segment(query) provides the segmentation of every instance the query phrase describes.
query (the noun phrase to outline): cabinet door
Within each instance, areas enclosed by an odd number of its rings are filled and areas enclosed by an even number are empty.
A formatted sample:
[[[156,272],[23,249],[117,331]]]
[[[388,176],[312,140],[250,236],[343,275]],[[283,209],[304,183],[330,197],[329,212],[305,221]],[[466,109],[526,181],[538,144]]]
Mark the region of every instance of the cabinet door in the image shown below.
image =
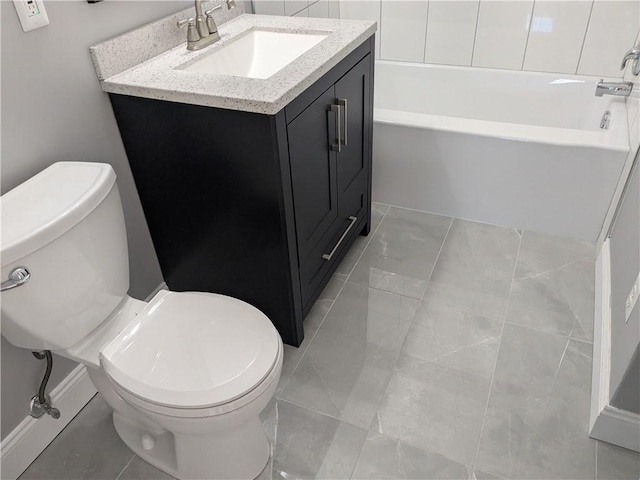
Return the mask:
[[[335,85],[336,102],[341,105],[342,141],[341,151],[337,155],[337,174],[339,211],[338,216],[340,221],[345,221],[351,216],[358,216],[358,222],[367,211],[365,205],[368,200],[368,160],[371,156],[370,129],[372,128],[370,87],[370,67],[371,55],[364,58],[339,80]]]
[[[287,126],[288,133],[289,151],[295,214],[299,261],[301,266],[309,254],[336,219],[338,214],[336,158],[336,154],[330,149],[329,140],[335,131],[335,117],[329,110],[334,101],[334,87],[331,86],[291,122]]]

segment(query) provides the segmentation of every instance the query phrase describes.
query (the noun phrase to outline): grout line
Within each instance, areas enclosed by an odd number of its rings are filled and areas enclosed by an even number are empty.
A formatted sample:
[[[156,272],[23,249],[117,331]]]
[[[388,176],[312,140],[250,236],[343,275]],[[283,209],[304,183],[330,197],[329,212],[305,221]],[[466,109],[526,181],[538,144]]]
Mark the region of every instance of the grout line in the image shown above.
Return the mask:
[[[474,31],[473,41],[472,48],[471,57],[469,66],[473,66],[474,55],[475,53],[475,48],[477,40],[477,36],[479,20],[480,7],[482,0],[478,0],[478,5],[476,15],[476,21]]]
[[[549,330],[545,330],[534,326],[520,324],[509,320],[504,320],[504,322],[517,327],[523,328],[537,332],[542,333],[553,335],[565,339],[567,339],[587,344],[593,345],[593,341],[584,340],[575,338],[571,336],[571,333],[567,334],[564,334],[557,332]]]
[[[129,466],[136,457],[136,456],[134,453],[132,456],[125,466],[116,477],[116,479],[115,480],[121,479],[120,478],[124,472]]]
[[[323,416],[339,422],[359,429],[364,431],[368,433],[367,429],[357,425],[345,420],[343,420],[330,414],[316,410],[310,407],[299,404],[289,399],[283,398],[277,398],[277,402],[284,402],[306,410],[315,414]]]
[[[522,65],[520,69],[522,71],[524,71],[524,67],[526,59],[526,55],[529,41],[533,24],[535,7],[536,3],[536,0],[533,0],[533,1],[528,28],[527,37],[523,54]]]
[[[517,269],[523,239],[525,232],[523,229],[522,235],[519,238],[519,243],[513,269],[511,283],[507,300],[507,302],[503,316],[503,323],[494,364],[494,367],[490,382],[486,405],[482,420],[475,457],[472,467],[475,470],[477,463],[483,434],[487,416],[488,408],[494,382],[495,373],[496,373],[500,350],[506,324],[507,324],[506,317],[516,271]]]
[[[427,37],[428,33],[429,13],[431,0],[426,0],[427,2],[427,13],[425,21],[425,25],[424,48],[422,60],[422,63],[427,63],[426,57],[427,55]]]
[[[578,60],[574,74],[578,75],[578,72],[582,57],[584,51],[584,47],[589,29],[592,14],[594,6],[595,0],[592,0],[591,6],[589,14],[586,25],[585,31],[582,42],[581,47],[580,53],[578,57]]]
[[[427,284],[419,300],[421,302],[422,302],[427,291],[434,271],[443,249],[446,242],[454,221],[452,216],[446,233],[437,255],[434,262],[427,280]]]

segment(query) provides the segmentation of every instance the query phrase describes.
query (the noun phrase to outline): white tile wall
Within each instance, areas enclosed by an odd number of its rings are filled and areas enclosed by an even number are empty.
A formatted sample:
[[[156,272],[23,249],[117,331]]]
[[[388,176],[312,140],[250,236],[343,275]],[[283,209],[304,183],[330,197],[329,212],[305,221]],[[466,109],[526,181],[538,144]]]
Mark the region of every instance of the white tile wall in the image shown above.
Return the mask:
[[[637,34],[640,22],[640,2],[636,0],[617,1],[613,0],[595,0],[578,69],[578,74],[620,77],[621,73],[619,69],[622,58],[627,50],[632,47]]]
[[[376,58],[380,58],[380,38],[381,20],[380,16],[381,12],[381,0],[340,0],[340,18],[351,19],[355,19],[372,20],[378,22],[378,29],[376,35]]]
[[[550,72],[575,72],[577,68],[593,2],[587,1],[573,0],[575,1],[537,1],[534,7],[525,57],[524,70]]]
[[[285,14],[289,16],[294,15],[304,9],[308,7],[308,3],[307,0],[284,0]]]
[[[259,14],[289,16],[309,16],[319,18],[340,18],[340,9],[339,0],[253,0],[254,13]]]
[[[329,0],[320,0],[309,6],[308,11],[308,16],[318,18],[329,18]]]
[[[533,5],[533,1],[524,0],[518,1],[490,1],[482,0],[480,4],[475,40],[475,44],[472,62],[473,66],[510,69],[522,69]]]
[[[254,11],[256,14],[273,15],[285,15],[284,0],[253,0]]]
[[[622,78],[619,66],[623,54],[632,46],[640,28],[640,0],[253,0],[255,13],[373,20],[379,23],[376,38],[376,57],[392,60],[496,68],[517,69]]]
[[[329,7],[329,17],[332,18],[341,18],[340,15],[340,0],[330,0],[328,1]]]
[[[293,15],[291,16],[302,17],[309,17],[309,13],[308,8],[304,8],[304,9],[300,11]]]
[[[382,0],[381,22],[384,27],[381,32],[380,41],[381,45],[380,58],[385,59],[415,62],[422,62],[424,58],[428,3],[427,0]]]
[[[475,30],[478,12],[479,0],[469,1],[431,0],[428,5],[428,18],[427,22],[425,62],[430,63],[471,66],[474,43]]]

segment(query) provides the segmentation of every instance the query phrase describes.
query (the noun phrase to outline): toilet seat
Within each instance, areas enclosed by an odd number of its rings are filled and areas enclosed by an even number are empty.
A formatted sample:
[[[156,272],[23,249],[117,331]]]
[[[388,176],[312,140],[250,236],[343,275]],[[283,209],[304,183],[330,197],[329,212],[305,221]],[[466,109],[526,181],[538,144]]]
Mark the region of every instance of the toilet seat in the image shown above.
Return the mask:
[[[100,352],[100,362],[109,378],[118,386],[153,410],[170,410],[176,416],[175,410],[185,410],[185,416],[197,416],[196,411],[227,405],[248,394],[266,380],[282,356],[280,336],[267,317],[253,306],[234,298],[216,294],[192,292],[182,293],[162,291]]]

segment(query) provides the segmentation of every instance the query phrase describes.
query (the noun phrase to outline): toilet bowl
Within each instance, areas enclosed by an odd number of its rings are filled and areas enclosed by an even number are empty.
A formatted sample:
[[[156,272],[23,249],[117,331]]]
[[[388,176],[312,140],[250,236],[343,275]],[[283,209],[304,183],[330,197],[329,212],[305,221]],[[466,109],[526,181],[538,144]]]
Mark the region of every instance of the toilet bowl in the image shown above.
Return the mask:
[[[2,333],[13,345],[34,350],[49,350],[84,364],[94,385],[114,411],[114,425],[123,442],[143,460],[179,479],[255,478],[269,459],[270,446],[258,417],[274,394],[280,376],[283,356],[282,339],[267,317],[254,307],[235,298],[211,293],[159,291],[148,303],[127,296],[129,278],[126,236],[120,199],[112,168],[106,164],[60,161],[1,197],[2,218],[1,273],[3,281],[19,268],[29,271],[29,280],[1,294]]]

